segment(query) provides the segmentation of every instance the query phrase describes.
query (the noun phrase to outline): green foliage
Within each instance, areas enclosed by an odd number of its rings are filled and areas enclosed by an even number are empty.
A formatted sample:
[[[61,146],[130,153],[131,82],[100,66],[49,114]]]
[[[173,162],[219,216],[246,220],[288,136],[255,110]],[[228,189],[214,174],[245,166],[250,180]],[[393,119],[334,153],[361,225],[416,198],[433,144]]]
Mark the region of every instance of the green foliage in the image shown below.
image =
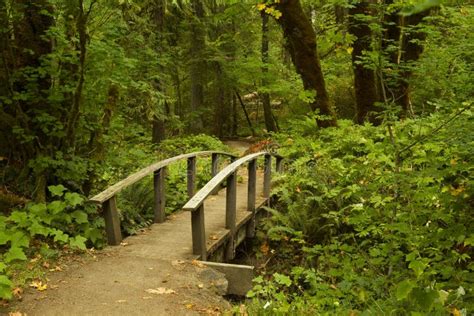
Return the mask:
[[[103,220],[97,217],[96,207],[85,202],[85,198],[77,193],[68,192],[63,185],[49,186],[49,190],[54,199],[49,203],[29,203],[24,208],[13,210],[9,216],[0,216],[0,298],[10,299],[12,282],[7,275],[13,272],[9,267],[17,261],[24,261],[38,251],[38,245],[49,243],[59,246],[69,247],[73,249],[86,250],[86,244],[101,248],[104,244],[103,227]]]
[[[168,139],[157,145],[145,144],[141,135],[127,140],[128,151],[122,151],[125,140],[116,139],[116,143],[111,144],[110,157],[103,166],[103,174],[102,179],[108,179],[102,185],[104,189],[128,176],[132,173],[155,162],[178,155],[191,152],[213,150],[229,152],[229,148],[216,138],[201,134],[193,136],[186,136]],[[118,196],[118,207],[121,212],[122,226],[126,235],[135,234],[138,230],[148,226],[153,222],[154,210],[153,181],[152,177],[148,177],[122,191]],[[166,213],[170,214],[181,208],[187,200],[187,178],[186,160],[171,165],[167,168],[166,187]],[[203,157],[197,160],[197,175],[196,179],[197,187],[202,187],[211,177],[211,169],[210,158]]]
[[[276,136],[282,147],[280,152],[290,160],[286,173],[277,179],[278,185],[274,191],[279,200],[266,237],[278,254],[273,271],[286,271],[286,277],[274,273],[267,279],[258,279],[254,289],[249,294],[254,301],[249,308],[262,313],[319,313],[339,314],[368,312],[378,314],[404,314],[415,313],[428,315],[461,312],[465,314],[473,311],[474,283],[473,247],[474,167],[472,159],[474,155],[474,116],[469,103],[464,103],[465,108],[452,112],[434,114],[425,119],[407,120],[391,126],[356,126],[342,121],[339,128],[322,130],[313,136],[304,131],[305,124],[295,124],[295,132]]]

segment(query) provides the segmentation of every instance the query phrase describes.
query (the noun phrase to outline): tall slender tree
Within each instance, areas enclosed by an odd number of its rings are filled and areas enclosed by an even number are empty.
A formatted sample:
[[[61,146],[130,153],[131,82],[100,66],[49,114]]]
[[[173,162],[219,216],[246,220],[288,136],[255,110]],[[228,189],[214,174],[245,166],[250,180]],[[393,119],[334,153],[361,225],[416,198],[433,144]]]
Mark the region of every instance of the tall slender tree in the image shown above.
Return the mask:
[[[262,86],[265,87],[269,84],[267,77],[268,77],[269,47],[269,34],[268,36],[269,29],[268,25],[269,21],[268,15],[263,11],[261,11],[262,29],[261,50],[262,64],[263,62],[262,71]],[[266,128],[268,132],[273,132],[277,131],[276,125],[272,114],[272,110],[271,106],[270,95],[268,92],[263,92],[261,95],[262,105],[263,103],[264,119]]]
[[[333,109],[329,99],[323,74],[320,63],[316,42],[316,35],[311,22],[305,13],[299,0],[282,0],[275,4],[281,15],[277,20],[282,28],[292,60],[297,72],[302,78],[304,89],[317,92],[315,98],[310,104],[312,111],[319,110],[320,114],[325,115],[327,119],[317,121],[319,127],[337,126],[337,123]]]
[[[380,122],[376,115],[376,109],[375,105],[378,100],[374,68],[364,62],[364,52],[371,51],[372,37],[372,33],[370,28],[370,24],[372,19],[372,9],[369,2],[365,0],[361,0],[353,5],[349,10],[349,33],[353,35],[355,39],[352,45],[352,64],[354,72],[354,85],[356,100],[356,120],[360,125],[367,119],[374,124]]]

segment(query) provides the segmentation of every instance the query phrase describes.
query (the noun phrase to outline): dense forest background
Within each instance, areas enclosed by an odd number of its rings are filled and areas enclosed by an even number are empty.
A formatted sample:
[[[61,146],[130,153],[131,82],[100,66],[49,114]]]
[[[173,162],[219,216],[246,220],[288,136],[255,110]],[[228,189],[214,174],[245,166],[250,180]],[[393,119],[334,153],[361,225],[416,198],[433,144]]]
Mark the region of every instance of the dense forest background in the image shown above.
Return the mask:
[[[0,253],[0,298],[12,298],[11,289],[28,279],[21,273],[26,259],[39,255],[45,260],[53,260],[65,245],[72,248],[103,247],[103,221],[95,207],[87,203],[87,198],[153,161],[193,150],[226,149],[219,139],[251,137],[253,141],[268,139],[287,159],[289,173],[278,178],[275,193],[280,200],[271,211],[275,214],[260,242],[276,249],[274,270],[265,272],[250,295],[249,309],[261,312],[266,301],[271,300],[273,312],[404,312],[465,314],[474,308],[472,286],[474,282],[473,175],[474,7],[466,1],[411,1],[279,0],[269,1],[175,0],[0,0]],[[119,202],[127,235],[151,223],[152,185],[143,183],[125,192]],[[184,191],[183,176],[176,168],[168,176],[170,190]],[[175,195],[168,204],[168,213],[178,209],[184,202]],[[197,180],[204,184],[209,175]]]

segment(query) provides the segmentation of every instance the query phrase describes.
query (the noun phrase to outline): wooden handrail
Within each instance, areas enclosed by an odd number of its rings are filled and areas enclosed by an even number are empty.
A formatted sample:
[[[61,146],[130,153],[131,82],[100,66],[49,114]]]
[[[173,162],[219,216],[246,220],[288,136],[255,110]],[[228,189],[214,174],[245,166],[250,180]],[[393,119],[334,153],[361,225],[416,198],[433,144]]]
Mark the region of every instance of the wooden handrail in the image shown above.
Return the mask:
[[[276,159],[276,171],[281,172],[283,156],[267,152],[257,152],[259,153],[250,154],[239,159],[230,164],[218,173],[183,206],[183,210],[191,212],[192,239],[193,245],[193,254],[200,256],[201,260],[207,260],[207,252],[205,234],[204,209],[204,202],[207,197],[215,192],[225,180],[226,182],[226,222],[226,227],[230,232],[226,252],[226,260],[232,260],[235,254],[235,245],[234,241],[236,226],[236,194],[237,186],[236,182],[237,176],[237,169],[244,164],[248,162],[248,168],[249,178],[248,187],[247,210],[252,213],[252,218],[247,235],[252,237],[255,228],[256,198],[256,170],[256,161],[258,157],[265,156],[264,171],[264,197],[268,199],[270,195],[271,169],[271,158],[273,155]]]
[[[116,195],[126,187],[131,185],[149,175],[153,174],[154,178],[154,196],[155,200],[154,211],[154,223],[160,223],[164,221],[166,216],[165,211],[166,196],[165,191],[165,179],[167,166],[180,160],[187,159],[187,189],[189,198],[194,195],[196,174],[196,157],[201,156],[212,155],[212,168],[211,172],[213,177],[217,173],[218,161],[218,155],[230,156],[232,161],[237,157],[233,154],[219,151],[201,151],[180,155],[160,161],[138,171],[91,198],[90,201],[101,204],[103,208],[108,244],[113,245],[119,245],[122,239],[119,215],[116,204]]]
[[[199,152],[196,152],[185,154],[180,155],[160,161],[142,169],[137,172],[118,182],[105,190],[94,196],[89,200],[99,204],[104,202],[112,197],[126,187],[131,185],[135,183],[143,178],[168,165],[177,161],[185,159],[194,157],[210,155],[214,155],[214,154],[232,157],[237,157],[236,155],[229,153],[217,151],[203,151]]]

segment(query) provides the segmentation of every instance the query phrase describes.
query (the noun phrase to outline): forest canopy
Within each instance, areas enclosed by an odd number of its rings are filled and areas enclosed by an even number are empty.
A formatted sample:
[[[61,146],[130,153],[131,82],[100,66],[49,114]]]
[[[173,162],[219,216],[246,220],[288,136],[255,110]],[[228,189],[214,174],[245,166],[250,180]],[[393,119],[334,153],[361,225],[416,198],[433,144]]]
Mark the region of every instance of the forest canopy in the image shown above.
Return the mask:
[[[239,1],[204,0],[0,0],[0,298],[11,299],[13,287],[22,285],[17,273],[28,258],[69,247],[75,249],[105,246],[104,223],[99,210],[87,199],[142,167],[165,158],[197,150],[229,150],[221,141],[229,139],[244,139],[274,145],[287,161],[287,172],[276,179],[274,193],[277,199],[259,242],[276,250],[274,269],[264,271],[249,294],[248,311],[266,313],[265,303],[271,300],[273,313],[303,312],[326,313],[449,313],[456,315],[472,313],[474,276],[473,177],[474,6],[467,1],[411,0],[289,0]],[[119,201],[124,233],[129,236],[152,223],[152,185],[148,182],[124,192]],[[178,211],[187,199],[177,194],[186,190],[181,173],[171,168],[167,179],[174,194],[167,205],[167,214]],[[202,185],[211,178],[207,174],[197,181]]]

